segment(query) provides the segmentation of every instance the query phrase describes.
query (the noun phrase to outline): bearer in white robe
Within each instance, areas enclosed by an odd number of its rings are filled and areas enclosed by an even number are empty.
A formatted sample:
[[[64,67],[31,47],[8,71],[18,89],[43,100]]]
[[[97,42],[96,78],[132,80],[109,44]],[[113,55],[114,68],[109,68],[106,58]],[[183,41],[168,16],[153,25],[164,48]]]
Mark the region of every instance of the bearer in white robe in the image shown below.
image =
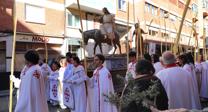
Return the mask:
[[[61,92],[60,90],[59,104],[62,109],[65,109],[66,107],[65,105],[64,107],[63,96],[63,82],[62,82],[64,77],[64,73],[66,69],[67,63],[66,58],[65,57],[61,57],[59,63],[61,67],[60,66],[59,72],[59,76],[58,81],[59,79],[60,86]]]
[[[196,77],[197,79],[199,92],[200,94],[201,88],[201,83],[202,77],[201,79],[202,75],[202,72],[203,68],[200,60],[198,60],[195,64]]]
[[[117,112],[116,106],[107,101],[105,101],[105,98],[103,94],[108,95],[111,93],[114,93],[113,83],[112,81],[112,77],[110,73],[107,68],[102,65],[104,63],[105,59],[103,55],[97,54],[94,58],[94,62],[97,67],[94,71],[93,76],[89,81],[88,84],[88,95],[87,102],[88,100],[87,107],[87,112]]]
[[[74,97],[75,104],[75,108],[72,110],[70,111],[73,112],[86,112],[87,100],[86,95],[86,91],[85,82],[88,78],[82,65],[80,65],[80,61],[78,57],[73,57],[72,62],[74,66],[73,71],[73,75],[70,79],[69,81],[71,84]]]
[[[185,108],[188,109],[200,109],[201,107],[199,98],[197,93],[194,89],[194,82],[190,74],[190,73],[179,67],[175,64],[176,60],[174,55],[169,51],[167,51],[163,53],[162,58],[163,65],[165,66],[165,69],[157,73],[156,75],[161,81],[165,89],[168,96],[169,102],[169,109]]]
[[[45,93],[47,100],[48,102],[49,100],[49,95],[50,97],[49,92],[49,80],[47,79],[51,72],[51,68],[50,67],[47,63],[43,63],[41,66],[41,70],[44,77],[45,87],[46,90],[44,91],[47,93]]]
[[[19,89],[21,81],[21,79],[15,77],[14,75],[10,75],[10,80],[14,82],[14,86],[17,90],[16,95],[17,101],[19,97]],[[27,70],[27,66],[23,66],[25,67],[23,68],[20,74],[20,78],[21,78],[21,77],[23,74],[25,70],[26,68]]]
[[[202,65],[202,74],[201,78],[202,76],[201,80],[202,78],[201,82],[200,97],[204,98],[208,98],[208,63],[207,62],[203,62],[201,63]]]
[[[33,50],[29,50],[25,55],[26,65],[26,67],[22,73],[21,77],[21,81],[19,91],[19,97],[15,108],[15,112],[48,112],[48,107],[46,99],[45,92],[44,80],[43,76],[41,72],[41,69],[38,64],[39,56],[37,52]]]
[[[55,106],[56,105],[58,104],[60,95],[60,84],[58,79],[59,77],[59,66],[60,66],[58,62],[54,61],[51,66],[51,71],[52,69],[50,76],[49,74],[48,79],[50,83],[49,86],[50,84],[49,88],[50,87],[49,92],[50,94],[48,95],[50,95],[49,99],[50,97],[50,103]]]
[[[130,78],[131,79],[135,78],[136,74],[135,72],[136,60],[136,52],[132,51],[130,52],[129,53],[129,58],[130,64],[129,62],[128,67],[125,78],[127,82]]]
[[[161,58],[158,58],[160,57],[156,54],[154,54],[152,55],[153,65],[155,69],[155,74],[156,74],[160,71],[164,69],[164,68],[161,62]]]
[[[64,105],[71,109],[74,109],[74,99],[72,93],[73,95],[72,91],[71,82],[70,84],[70,79],[73,75],[73,69],[74,67],[72,63],[71,62],[72,58],[72,54],[69,52],[67,53],[66,54],[67,66],[64,73],[63,82],[63,99]]]
[[[191,76],[194,82],[194,89],[198,91],[198,84],[196,75],[195,66],[194,65],[190,63],[191,64],[185,64],[183,67],[183,69],[190,73]]]
[[[194,82],[194,87],[195,85],[194,89],[199,93],[198,84],[197,80],[195,67],[194,64],[194,59],[191,53],[186,53],[185,55],[186,61],[187,59],[186,63],[182,64],[184,65],[183,68],[184,70],[188,71],[191,75]]]

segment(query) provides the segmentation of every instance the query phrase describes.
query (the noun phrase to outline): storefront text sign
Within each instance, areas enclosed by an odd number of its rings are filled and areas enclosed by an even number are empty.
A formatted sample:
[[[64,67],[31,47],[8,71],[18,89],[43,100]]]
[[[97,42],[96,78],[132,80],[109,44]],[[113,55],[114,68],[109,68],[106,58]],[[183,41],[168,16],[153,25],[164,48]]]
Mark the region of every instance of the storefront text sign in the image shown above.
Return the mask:
[[[35,36],[29,35],[17,35],[16,40],[16,41],[21,42],[25,42],[40,43],[46,43],[59,44],[63,44],[63,38],[57,38],[49,37],[39,36],[33,35]]]

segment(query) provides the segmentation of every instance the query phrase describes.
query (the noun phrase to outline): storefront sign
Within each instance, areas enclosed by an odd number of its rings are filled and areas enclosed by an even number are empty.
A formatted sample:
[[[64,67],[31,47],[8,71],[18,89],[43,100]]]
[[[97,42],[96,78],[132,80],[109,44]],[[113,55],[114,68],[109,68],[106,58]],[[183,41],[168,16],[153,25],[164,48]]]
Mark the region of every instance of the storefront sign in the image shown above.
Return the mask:
[[[33,35],[35,36],[29,35],[17,35],[16,40],[16,41],[21,42],[25,42],[40,43],[46,43],[59,44],[63,44],[63,38],[58,38],[48,37]]]

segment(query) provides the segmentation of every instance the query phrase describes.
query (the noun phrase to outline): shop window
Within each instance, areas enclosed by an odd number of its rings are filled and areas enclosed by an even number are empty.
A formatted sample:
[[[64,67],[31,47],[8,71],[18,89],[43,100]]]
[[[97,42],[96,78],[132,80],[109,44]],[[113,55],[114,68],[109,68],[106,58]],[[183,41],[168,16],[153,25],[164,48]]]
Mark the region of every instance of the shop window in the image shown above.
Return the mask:
[[[80,45],[69,45],[69,51],[74,55],[78,55],[77,52],[80,47]]]
[[[80,20],[79,16],[70,14],[68,14],[68,26],[75,27],[79,27],[80,25]]]
[[[45,9],[46,8],[37,6],[26,4],[25,7],[25,20],[29,22],[41,23],[45,23]]]
[[[6,42],[4,41],[5,42],[0,42],[0,72],[5,72],[6,70]]]
[[[126,5],[126,0],[118,0],[118,6],[119,10],[126,11],[126,10],[127,6],[126,8],[127,3]]]

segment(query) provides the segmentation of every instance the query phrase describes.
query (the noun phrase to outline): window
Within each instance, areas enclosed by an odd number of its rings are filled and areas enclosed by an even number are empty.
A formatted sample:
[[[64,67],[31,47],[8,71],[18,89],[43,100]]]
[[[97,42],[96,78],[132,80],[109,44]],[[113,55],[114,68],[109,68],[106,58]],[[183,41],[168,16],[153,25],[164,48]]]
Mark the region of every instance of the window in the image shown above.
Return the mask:
[[[145,12],[148,12],[152,14],[153,15],[157,15],[157,7],[154,6],[148,3],[145,3]]]
[[[25,20],[29,22],[41,23],[45,23],[45,8],[37,6],[31,5],[26,4],[25,7]]]
[[[68,14],[68,26],[75,27],[79,27],[80,25],[80,20],[79,16],[70,14]]]
[[[149,35],[154,36],[155,36],[159,33],[158,32],[153,30],[149,30]]]
[[[160,16],[163,17],[164,17],[165,13],[165,10],[161,9],[160,10]]]
[[[198,10],[198,8],[196,4],[192,4],[192,11],[196,13]]]
[[[118,4],[119,8],[118,6],[119,10],[126,11],[126,7],[127,9],[126,4],[126,0],[118,0],[119,3]]]
[[[168,37],[170,35],[166,33],[161,33],[161,36],[164,37]]]
[[[203,0],[203,8],[204,8],[208,9],[208,0]]]
[[[150,8],[151,10],[150,5],[151,4],[145,3],[145,4],[145,12],[150,12]]]
[[[178,17],[172,14],[171,13],[169,17],[172,22],[175,22],[177,18]]]

